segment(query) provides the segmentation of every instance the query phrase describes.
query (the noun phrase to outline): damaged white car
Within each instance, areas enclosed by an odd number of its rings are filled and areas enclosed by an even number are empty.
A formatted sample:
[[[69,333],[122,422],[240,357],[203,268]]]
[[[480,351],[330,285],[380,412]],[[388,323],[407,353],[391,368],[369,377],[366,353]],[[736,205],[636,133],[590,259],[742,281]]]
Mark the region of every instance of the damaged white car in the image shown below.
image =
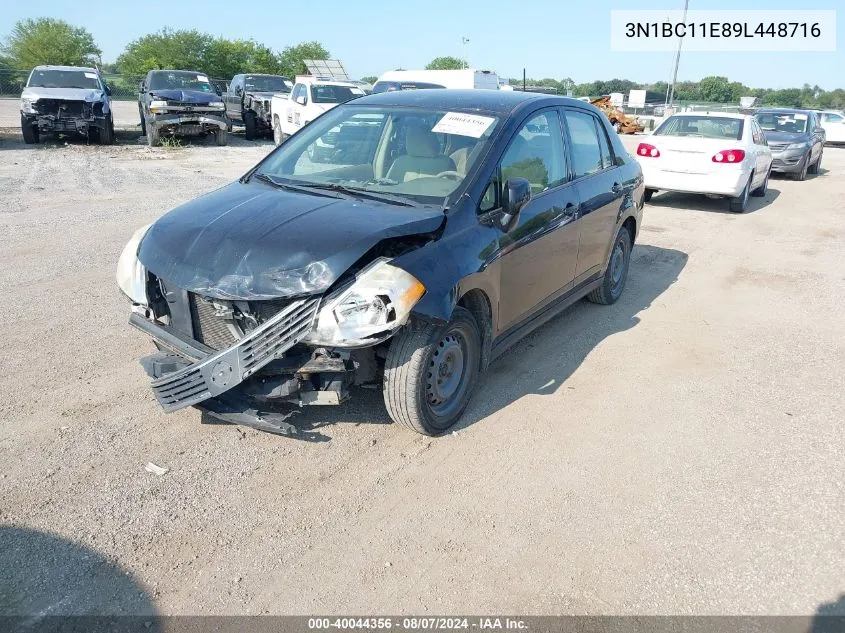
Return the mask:
[[[22,135],[25,143],[36,144],[45,134],[63,134],[84,136],[105,145],[114,143],[114,130],[111,106],[110,91],[96,68],[45,65],[33,68],[21,96],[20,110]]]

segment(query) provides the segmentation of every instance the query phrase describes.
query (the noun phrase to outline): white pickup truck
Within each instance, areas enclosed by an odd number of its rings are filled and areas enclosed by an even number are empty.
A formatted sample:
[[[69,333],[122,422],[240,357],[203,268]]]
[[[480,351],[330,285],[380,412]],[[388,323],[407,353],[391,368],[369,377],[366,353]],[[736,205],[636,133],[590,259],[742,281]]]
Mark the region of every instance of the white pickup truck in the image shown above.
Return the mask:
[[[364,95],[365,91],[359,86],[353,83],[312,76],[297,76],[293,89],[289,95],[273,95],[271,102],[271,113],[275,145],[280,144],[288,137],[328,110],[339,104]]]

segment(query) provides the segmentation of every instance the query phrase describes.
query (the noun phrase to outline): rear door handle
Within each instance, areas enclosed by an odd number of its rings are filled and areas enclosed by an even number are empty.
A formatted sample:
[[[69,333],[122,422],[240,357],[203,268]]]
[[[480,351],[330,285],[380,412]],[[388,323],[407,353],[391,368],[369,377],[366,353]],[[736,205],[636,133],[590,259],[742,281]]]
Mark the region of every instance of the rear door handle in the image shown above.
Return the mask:
[[[611,192],[614,194],[618,194],[622,192],[622,186],[618,183],[614,183],[611,188]]]
[[[570,202],[571,203],[567,203],[563,210],[563,216],[571,218],[576,216],[580,207],[574,204]]]

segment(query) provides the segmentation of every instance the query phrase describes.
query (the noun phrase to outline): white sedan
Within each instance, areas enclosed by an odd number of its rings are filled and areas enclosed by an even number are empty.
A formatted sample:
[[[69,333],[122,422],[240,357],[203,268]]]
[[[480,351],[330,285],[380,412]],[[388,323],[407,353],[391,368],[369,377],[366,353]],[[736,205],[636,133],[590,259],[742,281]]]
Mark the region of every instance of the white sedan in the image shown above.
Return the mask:
[[[749,195],[765,196],[772,163],[772,153],[756,120],[750,115],[727,113],[690,113],[675,114],[666,119],[636,150],[636,157],[641,164],[645,185],[645,201],[649,200],[657,190],[724,196],[730,198],[730,210],[741,214],[747,209]]]
[[[819,114],[821,125],[826,134],[826,143],[845,143],[845,112],[830,110],[820,112]]]

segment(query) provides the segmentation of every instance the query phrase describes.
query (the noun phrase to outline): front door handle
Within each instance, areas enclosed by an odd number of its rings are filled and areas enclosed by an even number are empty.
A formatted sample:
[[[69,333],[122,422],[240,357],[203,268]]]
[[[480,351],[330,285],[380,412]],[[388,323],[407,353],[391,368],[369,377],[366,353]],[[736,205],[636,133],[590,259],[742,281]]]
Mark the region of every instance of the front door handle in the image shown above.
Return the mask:
[[[576,216],[580,207],[570,202],[566,204],[563,210],[563,216],[567,218],[571,218]]]
[[[611,188],[611,192],[614,194],[620,194],[622,191],[622,186],[618,183],[614,183]]]

